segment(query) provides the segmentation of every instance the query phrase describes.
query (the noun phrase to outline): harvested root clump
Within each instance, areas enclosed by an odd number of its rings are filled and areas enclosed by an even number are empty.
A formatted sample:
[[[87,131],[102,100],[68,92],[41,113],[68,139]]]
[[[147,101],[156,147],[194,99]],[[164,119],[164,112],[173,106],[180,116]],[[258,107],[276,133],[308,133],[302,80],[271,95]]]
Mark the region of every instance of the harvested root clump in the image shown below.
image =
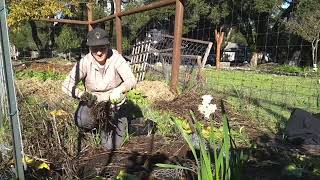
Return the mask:
[[[113,130],[117,127],[118,121],[117,117],[116,119],[115,116],[116,110],[113,109],[110,102],[104,102],[106,101],[102,102],[95,103],[91,109],[91,114],[93,117],[97,125],[102,128],[107,132],[109,132]]]

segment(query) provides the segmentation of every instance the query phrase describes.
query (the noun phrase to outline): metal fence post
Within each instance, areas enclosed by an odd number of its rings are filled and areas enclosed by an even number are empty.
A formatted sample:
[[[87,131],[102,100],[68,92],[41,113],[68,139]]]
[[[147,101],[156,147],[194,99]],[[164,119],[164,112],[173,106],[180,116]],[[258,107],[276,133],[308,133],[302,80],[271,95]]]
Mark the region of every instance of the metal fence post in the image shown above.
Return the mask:
[[[16,175],[19,180],[24,180],[24,171],[22,161],[23,153],[21,136],[21,132],[17,106],[13,75],[12,69],[12,65],[10,57],[9,39],[8,32],[7,24],[5,0],[1,0],[0,7],[1,34],[0,35],[3,64],[4,64],[4,73],[6,82],[8,98],[9,114],[11,122],[13,140],[13,144],[15,157],[15,161]]]

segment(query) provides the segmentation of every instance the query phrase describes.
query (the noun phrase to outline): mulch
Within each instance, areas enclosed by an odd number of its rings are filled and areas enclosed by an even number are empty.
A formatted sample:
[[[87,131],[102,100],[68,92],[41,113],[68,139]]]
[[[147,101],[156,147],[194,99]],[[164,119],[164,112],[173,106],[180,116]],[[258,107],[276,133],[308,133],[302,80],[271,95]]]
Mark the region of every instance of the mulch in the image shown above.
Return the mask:
[[[68,64],[58,64],[47,62],[27,62],[25,63],[21,63],[17,65],[14,66],[14,70],[18,71],[29,70],[44,71],[55,72],[59,73],[66,74],[70,72],[73,66],[74,65],[70,63]]]
[[[182,159],[186,157],[188,149],[188,145],[181,139],[177,138],[168,139],[158,136],[148,136],[145,135],[141,136],[135,136],[130,138],[129,142],[119,149],[112,151],[106,151],[101,149],[89,150],[76,159],[73,163],[77,170],[79,178],[88,179],[95,177],[97,175],[105,177],[109,177],[116,176],[122,170],[141,178],[144,179],[149,176],[156,163],[167,163],[175,161],[177,159]]]

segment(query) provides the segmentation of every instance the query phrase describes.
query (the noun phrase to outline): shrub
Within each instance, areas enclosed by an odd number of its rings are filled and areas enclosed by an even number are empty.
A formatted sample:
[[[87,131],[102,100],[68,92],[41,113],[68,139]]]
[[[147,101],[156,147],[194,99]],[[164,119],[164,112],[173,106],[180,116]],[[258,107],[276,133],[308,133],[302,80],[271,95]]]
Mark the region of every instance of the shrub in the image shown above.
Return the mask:
[[[81,40],[78,36],[77,34],[71,27],[67,26],[63,26],[61,32],[57,38],[56,41],[58,47],[58,51],[61,52],[66,52],[70,53],[72,49],[79,48],[81,45]]]

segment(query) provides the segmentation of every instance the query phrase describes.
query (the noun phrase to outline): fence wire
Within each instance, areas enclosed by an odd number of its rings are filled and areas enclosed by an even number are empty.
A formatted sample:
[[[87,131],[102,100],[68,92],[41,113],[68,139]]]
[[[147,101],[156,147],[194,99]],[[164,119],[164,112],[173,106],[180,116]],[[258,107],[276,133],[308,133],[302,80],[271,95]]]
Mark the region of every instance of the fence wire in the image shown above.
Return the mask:
[[[1,46],[0,48],[0,88],[1,86],[0,91],[0,128],[2,128],[5,120],[8,120],[8,111],[7,94],[7,89],[5,81],[4,69],[3,58],[3,54]]]

